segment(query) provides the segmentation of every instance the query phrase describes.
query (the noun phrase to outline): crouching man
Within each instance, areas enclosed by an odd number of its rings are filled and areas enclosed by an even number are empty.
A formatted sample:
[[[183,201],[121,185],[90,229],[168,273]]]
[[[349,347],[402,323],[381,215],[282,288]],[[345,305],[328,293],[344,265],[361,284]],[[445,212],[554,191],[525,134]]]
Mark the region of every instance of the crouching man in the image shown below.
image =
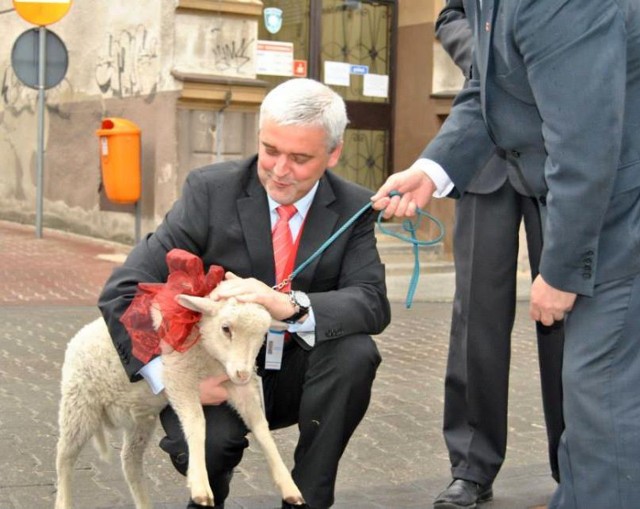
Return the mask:
[[[368,201],[372,193],[331,173],[340,158],[347,119],[344,100],[327,86],[309,79],[294,79],[277,86],[266,96],[260,110],[258,155],[246,160],[216,164],[189,173],[182,194],[159,227],[136,246],[122,267],[115,270],[100,296],[99,305],[131,382],[144,378],[156,393],[162,390],[162,366],[158,357],[145,364],[131,354],[131,341],[120,320],[136,292],[138,282],[164,282],[168,274],[165,258],[167,251],[178,247],[202,257],[206,271],[213,263],[232,273],[213,292],[218,299],[231,297],[264,305],[275,318],[289,323],[288,333],[270,335],[258,359],[259,373],[263,378],[265,411],[272,430],[297,424],[300,432],[292,474],[305,499],[304,509],[325,509],[332,506],[339,459],[367,409],[380,356],[371,335],[381,333],[390,321],[390,309],[386,294],[384,269],[376,247],[373,210],[363,215],[288,284],[287,277]],[[232,473],[248,445],[246,426],[225,401],[225,393],[218,378],[201,383],[201,396],[207,424],[206,457],[209,479],[218,509],[222,508],[228,495]],[[180,472],[186,474],[188,463],[187,446],[174,410],[167,406],[160,416],[166,435],[160,444]],[[190,501],[187,508],[202,507]],[[283,501],[283,509],[291,506]]]

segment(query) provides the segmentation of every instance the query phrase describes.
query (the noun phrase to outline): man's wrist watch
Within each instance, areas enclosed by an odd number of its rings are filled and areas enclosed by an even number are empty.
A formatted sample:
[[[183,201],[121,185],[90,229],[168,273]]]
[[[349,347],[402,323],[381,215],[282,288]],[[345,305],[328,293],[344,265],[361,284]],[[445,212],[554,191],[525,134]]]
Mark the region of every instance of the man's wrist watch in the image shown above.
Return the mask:
[[[309,298],[307,294],[303,292],[299,291],[290,291],[288,295],[290,299],[291,304],[294,306],[295,310],[294,314],[282,321],[288,323],[296,323],[299,319],[308,314],[311,303]]]

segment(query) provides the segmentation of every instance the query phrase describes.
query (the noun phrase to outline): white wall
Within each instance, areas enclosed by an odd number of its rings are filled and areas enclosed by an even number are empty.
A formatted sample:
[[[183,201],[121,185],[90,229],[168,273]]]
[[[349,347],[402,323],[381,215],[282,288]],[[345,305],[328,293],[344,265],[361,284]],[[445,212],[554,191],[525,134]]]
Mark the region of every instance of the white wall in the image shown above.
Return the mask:
[[[154,229],[179,192],[176,102],[183,84],[171,75],[171,70],[220,76],[255,78],[255,41],[257,37],[257,22],[248,17],[220,16],[215,13],[200,11],[176,11],[176,0],[74,0],[70,10],[63,19],[47,27],[62,39],[68,51],[69,68],[63,82],[46,92],[44,188],[44,225],[117,240],[130,240],[133,235],[133,215],[129,212],[101,210],[98,189],[100,180],[97,130],[103,117],[124,117],[137,123],[142,128],[143,172],[143,232]],[[14,74],[11,64],[11,48],[20,34],[35,27],[15,13],[11,0],[0,0],[0,189],[0,218],[30,223],[35,219],[36,203],[37,92],[23,85]]]

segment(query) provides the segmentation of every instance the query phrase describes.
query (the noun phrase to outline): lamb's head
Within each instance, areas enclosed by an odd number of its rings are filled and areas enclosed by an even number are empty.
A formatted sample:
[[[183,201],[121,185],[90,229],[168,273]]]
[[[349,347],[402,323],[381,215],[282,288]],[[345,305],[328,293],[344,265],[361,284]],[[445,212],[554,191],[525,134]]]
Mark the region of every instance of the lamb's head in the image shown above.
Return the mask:
[[[184,295],[179,295],[175,298],[183,306],[203,314],[198,325],[201,337],[199,341],[205,350],[222,364],[231,381],[236,384],[245,384],[249,382],[255,369],[255,361],[266,334],[272,322],[271,316],[263,306],[253,303],[242,303],[232,299],[221,301],[215,301],[207,297],[199,297]]]

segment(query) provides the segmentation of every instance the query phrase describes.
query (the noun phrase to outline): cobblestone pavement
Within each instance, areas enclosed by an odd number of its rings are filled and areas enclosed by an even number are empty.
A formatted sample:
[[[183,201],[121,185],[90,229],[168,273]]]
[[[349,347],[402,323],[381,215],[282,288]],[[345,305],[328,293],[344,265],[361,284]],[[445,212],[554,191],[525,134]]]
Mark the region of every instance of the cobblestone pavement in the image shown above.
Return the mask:
[[[0,333],[0,509],[36,509],[53,507],[55,491],[55,452],[60,371],[67,340],[85,323],[99,316],[94,303],[100,288],[115,264],[111,257],[127,251],[121,246],[45,230],[43,239],[36,239],[33,228],[0,221],[0,320],[4,325]],[[393,322],[377,339],[384,360],[379,370],[370,409],[351,442],[340,465],[335,509],[408,509],[431,508],[434,496],[449,483],[449,464],[441,433],[444,375],[451,304],[444,302],[417,302],[409,310],[400,302],[393,304]],[[546,463],[546,446],[541,407],[533,326],[526,316],[526,303],[520,303],[514,331],[507,460],[494,486],[495,499],[481,509],[527,509],[545,504],[554,488]],[[90,445],[83,451],[75,469],[74,496],[76,509],[134,509],[117,460],[120,438],[115,434],[111,441],[114,452],[113,463],[102,463]],[[279,507],[279,499],[269,479],[259,449],[252,444],[235,473],[227,509],[263,509]],[[159,448],[151,446],[147,454],[145,465],[155,509],[182,509],[186,505],[187,493],[184,478],[177,474]],[[297,433],[294,427],[274,433],[285,460],[290,465]]]

